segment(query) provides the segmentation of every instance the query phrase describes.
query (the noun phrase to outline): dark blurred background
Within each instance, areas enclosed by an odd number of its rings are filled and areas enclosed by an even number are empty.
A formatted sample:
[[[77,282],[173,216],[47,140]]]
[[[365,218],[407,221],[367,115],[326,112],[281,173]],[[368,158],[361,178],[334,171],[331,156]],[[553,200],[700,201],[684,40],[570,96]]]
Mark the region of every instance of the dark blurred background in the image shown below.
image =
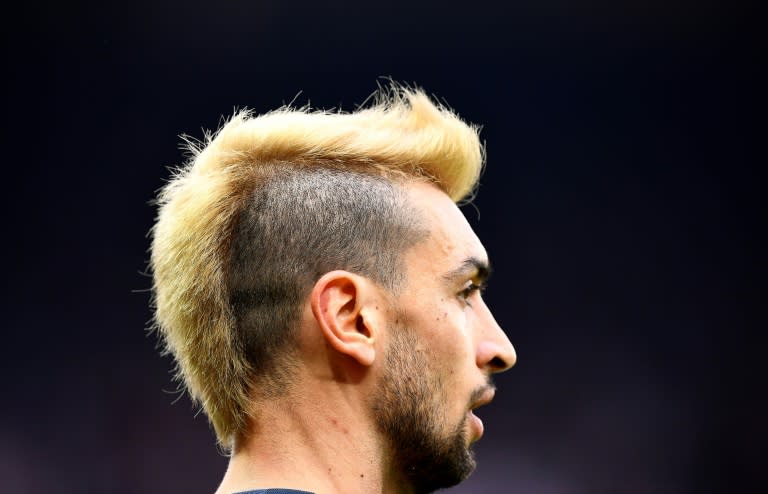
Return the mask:
[[[154,335],[147,334],[150,279],[145,274],[155,192],[183,158],[179,134],[201,137],[240,107],[263,112],[291,101],[323,108],[355,109],[387,77],[426,88],[482,128],[489,160],[475,206],[464,209],[488,248],[496,271],[486,299],[518,350],[518,366],[498,379],[498,399],[483,410],[487,434],[477,447],[479,468],[471,479],[451,492],[548,494],[757,492],[766,486],[766,390],[762,378],[764,231],[763,173],[765,76],[755,11],[747,4],[690,2],[442,1],[245,1],[213,3],[141,0],[129,3],[37,2],[6,12],[3,23],[3,298],[4,328],[1,349],[0,492],[213,493],[227,465],[205,420],[170,379],[171,360],[157,356]]]

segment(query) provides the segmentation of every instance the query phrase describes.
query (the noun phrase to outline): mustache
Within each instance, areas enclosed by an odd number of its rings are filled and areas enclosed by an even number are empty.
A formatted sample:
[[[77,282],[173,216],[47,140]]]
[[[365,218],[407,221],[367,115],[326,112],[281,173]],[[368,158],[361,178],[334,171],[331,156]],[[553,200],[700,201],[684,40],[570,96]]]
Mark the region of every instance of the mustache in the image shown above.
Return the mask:
[[[492,378],[488,377],[485,383],[473,391],[470,397],[469,403],[472,404],[476,403],[479,400],[487,393],[496,391],[496,387],[492,380]]]

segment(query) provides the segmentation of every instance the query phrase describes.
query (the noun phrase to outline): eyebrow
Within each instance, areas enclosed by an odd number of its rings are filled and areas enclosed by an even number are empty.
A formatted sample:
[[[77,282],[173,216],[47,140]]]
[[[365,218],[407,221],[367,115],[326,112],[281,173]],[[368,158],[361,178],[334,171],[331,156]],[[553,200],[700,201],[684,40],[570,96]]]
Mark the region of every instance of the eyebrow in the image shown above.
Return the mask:
[[[443,275],[443,278],[449,281],[453,281],[457,279],[469,277],[477,278],[481,284],[487,282],[492,272],[492,271],[489,261],[474,257],[469,257],[463,261],[459,267],[450,271]]]

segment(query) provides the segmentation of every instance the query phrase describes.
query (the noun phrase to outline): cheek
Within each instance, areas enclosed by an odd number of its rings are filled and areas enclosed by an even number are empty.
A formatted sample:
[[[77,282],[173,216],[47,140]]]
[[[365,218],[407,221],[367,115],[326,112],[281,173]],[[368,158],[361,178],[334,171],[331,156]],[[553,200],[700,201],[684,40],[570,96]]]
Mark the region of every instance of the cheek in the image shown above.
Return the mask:
[[[429,351],[437,363],[442,372],[450,381],[454,385],[469,377],[467,376],[475,362],[474,343],[472,336],[467,330],[466,323],[466,316],[462,310],[459,314],[451,314],[443,311],[435,319],[435,324],[431,333]]]
[[[453,306],[441,307],[436,310],[434,319],[433,334],[434,339],[439,341],[444,350],[458,357],[471,351],[471,342],[472,338],[467,326],[467,312],[458,306],[458,303]]]
[[[447,297],[441,297],[431,304],[423,303],[415,310],[411,309],[401,313],[401,323],[415,331],[420,337],[419,345],[434,363],[433,367],[442,371],[443,375],[452,376],[462,371],[469,362],[473,362],[473,341],[468,326],[468,311],[460,305],[460,301],[451,299]]]
[[[424,315],[428,318],[434,332],[441,334],[463,332],[467,324],[467,313],[464,309],[463,302],[457,299],[448,297],[441,297],[436,302],[425,307]]]

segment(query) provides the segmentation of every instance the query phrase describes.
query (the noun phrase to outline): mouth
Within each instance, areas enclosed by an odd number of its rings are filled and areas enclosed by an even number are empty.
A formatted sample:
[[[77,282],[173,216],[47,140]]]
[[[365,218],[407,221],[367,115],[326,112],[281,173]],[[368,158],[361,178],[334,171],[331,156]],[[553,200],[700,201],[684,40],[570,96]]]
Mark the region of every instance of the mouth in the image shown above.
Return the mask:
[[[474,432],[472,442],[479,440],[482,436],[484,432],[484,426],[482,421],[474,412],[475,409],[487,404],[491,402],[495,395],[495,388],[492,386],[487,386],[476,391],[473,395],[473,399],[467,414],[468,420],[470,427]]]
[[[495,395],[495,387],[491,386],[487,386],[480,389],[473,394],[470,407],[470,411],[487,404],[491,402]]]

